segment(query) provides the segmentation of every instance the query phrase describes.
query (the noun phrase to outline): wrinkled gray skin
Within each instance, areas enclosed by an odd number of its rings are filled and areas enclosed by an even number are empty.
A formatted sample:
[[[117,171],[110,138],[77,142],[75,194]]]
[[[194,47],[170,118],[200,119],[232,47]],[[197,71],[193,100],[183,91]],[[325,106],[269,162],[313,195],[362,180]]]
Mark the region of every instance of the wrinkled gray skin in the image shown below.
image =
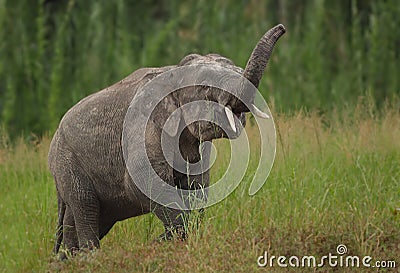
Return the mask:
[[[136,188],[126,168],[123,156],[121,142],[124,118],[130,103],[141,87],[158,75],[177,66],[146,68],[137,70],[121,81],[105,89],[84,98],[65,114],[51,142],[48,160],[50,169],[56,184],[58,199],[58,229],[54,252],[58,253],[62,240],[66,250],[73,254],[78,250],[96,248],[100,247],[100,241],[117,221],[152,212],[164,223],[165,231],[161,238],[170,239],[175,232],[181,239],[186,237],[185,222],[187,212],[170,209],[154,203]],[[250,110],[232,95],[222,91],[198,86],[170,94],[155,109],[146,128],[146,147],[150,162],[158,175],[166,182],[184,189],[205,187],[209,186],[209,172],[188,177],[174,170],[166,161],[161,150],[161,129],[168,116],[178,107],[188,102],[199,100],[211,100],[229,107],[245,126],[245,113]],[[278,25],[266,33],[260,40],[253,52],[244,71],[228,59],[216,54],[211,54],[204,56],[193,54],[187,56],[177,65],[182,66],[193,64],[205,63],[223,67],[241,73],[257,87],[276,41],[286,31],[282,25]],[[203,155],[199,153],[200,141],[226,137],[221,128],[209,122],[202,121],[190,124],[183,131],[179,139],[181,156],[193,163],[198,162],[202,155],[205,162],[209,161],[209,149],[205,149]],[[239,130],[233,137],[240,134]]]

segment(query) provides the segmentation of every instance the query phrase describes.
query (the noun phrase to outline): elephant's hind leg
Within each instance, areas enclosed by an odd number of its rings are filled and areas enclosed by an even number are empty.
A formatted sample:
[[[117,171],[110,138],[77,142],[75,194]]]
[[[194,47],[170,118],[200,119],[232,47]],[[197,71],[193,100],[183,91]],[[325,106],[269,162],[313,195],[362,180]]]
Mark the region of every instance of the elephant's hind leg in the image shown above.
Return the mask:
[[[79,241],[79,249],[92,249],[100,247],[99,224],[100,205],[96,195],[91,192],[87,192],[79,194],[78,198],[75,203],[73,210],[77,234]]]
[[[66,209],[66,205],[62,199],[59,193],[57,194],[58,198],[58,221],[56,235],[56,241],[54,246],[53,253],[57,255],[59,251],[62,242],[63,236],[63,225]]]
[[[61,259],[63,259],[67,258],[67,255],[74,255],[79,249],[79,243],[76,230],[74,218],[72,211],[72,209],[68,206],[66,206],[65,217],[64,215],[63,226],[63,240],[65,248],[66,251],[61,254]]]

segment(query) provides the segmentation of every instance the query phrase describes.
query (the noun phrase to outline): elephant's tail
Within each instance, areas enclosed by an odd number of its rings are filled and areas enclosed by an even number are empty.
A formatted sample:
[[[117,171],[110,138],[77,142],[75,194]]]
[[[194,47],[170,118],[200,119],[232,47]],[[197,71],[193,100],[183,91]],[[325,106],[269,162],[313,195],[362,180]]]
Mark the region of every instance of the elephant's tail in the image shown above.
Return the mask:
[[[58,193],[58,222],[56,236],[56,241],[54,247],[54,251],[53,249],[54,254],[57,254],[60,248],[63,236],[63,222],[66,209],[66,205],[64,201],[62,199]]]

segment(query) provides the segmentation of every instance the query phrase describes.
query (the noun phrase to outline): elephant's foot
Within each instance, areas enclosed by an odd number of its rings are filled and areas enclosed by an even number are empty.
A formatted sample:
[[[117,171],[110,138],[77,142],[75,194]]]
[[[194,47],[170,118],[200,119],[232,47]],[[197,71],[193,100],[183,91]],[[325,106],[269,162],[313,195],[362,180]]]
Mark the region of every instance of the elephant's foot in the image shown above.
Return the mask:
[[[166,228],[166,231],[160,235],[158,237],[156,240],[158,242],[168,241],[170,240],[177,239],[181,241],[182,241],[186,240],[187,236],[187,234],[186,229],[182,226],[177,226],[179,227],[170,228]]]
[[[61,262],[62,261],[66,260],[74,256],[80,251],[79,248],[73,247],[72,248],[66,249],[60,249],[59,253],[58,254],[58,258]]]
[[[85,244],[78,248],[79,247],[68,247],[65,249],[60,249],[59,253],[58,254],[58,259],[61,261],[63,261],[71,258],[81,253],[88,253],[93,252],[100,248],[100,246],[97,242],[93,243],[94,242],[90,241]]]

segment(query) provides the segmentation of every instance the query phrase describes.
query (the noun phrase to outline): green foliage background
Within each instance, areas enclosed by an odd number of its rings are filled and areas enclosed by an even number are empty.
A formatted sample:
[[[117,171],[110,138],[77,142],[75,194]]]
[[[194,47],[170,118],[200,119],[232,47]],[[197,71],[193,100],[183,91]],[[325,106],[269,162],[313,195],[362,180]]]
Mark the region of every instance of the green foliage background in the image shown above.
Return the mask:
[[[371,95],[378,106],[400,93],[400,81],[398,75],[400,68],[400,6],[396,0],[378,1],[349,0],[329,1],[320,0],[286,1],[269,0],[177,1],[84,0],[0,0],[0,122],[12,136],[30,133],[41,134],[55,129],[60,119],[67,109],[83,97],[121,79],[139,67],[175,64],[189,52],[204,53],[214,52],[229,57],[238,65],[244,67],[253,47],[264,32],[277,23],[284,23],[288,32],[279,42],[260,88],[265,97],[273,101],[279,111],[293,111],[301,108],[325,110],[355,104],[361,95]]]

